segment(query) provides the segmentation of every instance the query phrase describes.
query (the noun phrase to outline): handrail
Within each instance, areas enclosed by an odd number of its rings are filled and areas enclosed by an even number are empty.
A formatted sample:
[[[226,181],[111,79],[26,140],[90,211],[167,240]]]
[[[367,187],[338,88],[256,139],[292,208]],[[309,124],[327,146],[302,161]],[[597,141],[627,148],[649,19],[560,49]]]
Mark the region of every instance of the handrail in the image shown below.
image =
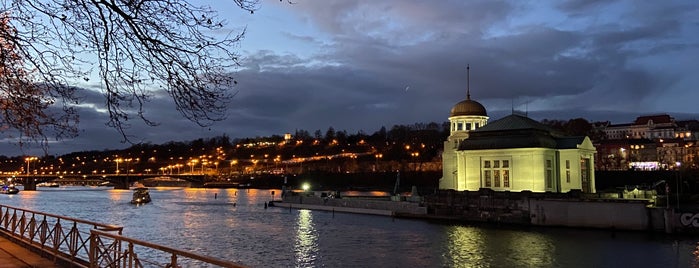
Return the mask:
[[[90,230],[101,230],[114,232],[121,234],[123,227],[63,216],[4,205],[0,205],[0,232],[41,252],[46,256],[51,256],[54,261],[60,260],[71,264],[77,267],[88,267],[89,253]]]
[[[55,218],[59,218],[62,219],[86,224],[93,225],[97,228],[103,228],[107,230],[115,230],[122,231],[123,227],[96,222],[65,216],[54,214],[48,213],[29,210],[0,204],[0,209],[6,208],[11,209],[27,212],[43,215]]]
[[[181,257],[196,261],[200,264],[206,263],[222,267],[239,268],[245,267],[243,265],[206,256],[199,255],[186,251],[176,249],[111,233],[93,229],[91,233],[90,251],[91,267],[141,267],[145,263],[161,265],[160,267],[180,267],[177,262],[182,262]],[[140,246],[161,251],[169,256],[168,260],[161,262],[148,259],[143,256],[147,255],[135,252],[135,246]],[[115,252],[115,248],[121,249],[126,248],[123,252]],[[124,248],[123,242],[127,244]],[[104,238],[109,238],[110,240]]]
[[[52,214],[35,211],[4,205],[0,205],[0,233],[10,237],[40,252],[45,256],[53,257],[53,262],[60,261],[73,267],[154,267],[183,267],[211,265],[236,268],[245,266],[235,263],[172,248],[127,237],[122,236],[123,227]],[[161,262],[151,261],[152,255],[169,256],[167,261]],[[178,263],[192,263],[197,265],[178,265]]]

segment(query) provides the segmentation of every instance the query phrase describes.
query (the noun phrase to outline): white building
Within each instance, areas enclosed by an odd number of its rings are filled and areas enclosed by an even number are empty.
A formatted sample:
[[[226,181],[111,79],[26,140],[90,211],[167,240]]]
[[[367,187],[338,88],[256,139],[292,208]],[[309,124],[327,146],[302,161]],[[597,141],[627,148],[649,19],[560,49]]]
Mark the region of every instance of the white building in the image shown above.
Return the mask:
[[[544,125],[529,118],[514,114],[488,124],[486,109],[479,103],[468,98],[456,104],[451,111],[449,119],[451,124],[451,133],[444,145],[443,158],[443,174],[439,184],[440,189],[466,190],[475,191],[484,188],[500,191],[567,192],[571,190],[580,190],[584,192],[595,192],[594,165],[594,155],[596,151],[588,137],[566,137]]]

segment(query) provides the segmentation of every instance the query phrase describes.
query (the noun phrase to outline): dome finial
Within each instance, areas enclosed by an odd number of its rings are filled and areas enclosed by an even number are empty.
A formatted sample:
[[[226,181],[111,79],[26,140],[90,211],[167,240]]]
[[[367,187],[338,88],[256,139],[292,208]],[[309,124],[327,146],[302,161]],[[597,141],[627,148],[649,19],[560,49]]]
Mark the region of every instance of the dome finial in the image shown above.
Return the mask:
[[[470,100],[470,64],[467,64],[467,100]]]

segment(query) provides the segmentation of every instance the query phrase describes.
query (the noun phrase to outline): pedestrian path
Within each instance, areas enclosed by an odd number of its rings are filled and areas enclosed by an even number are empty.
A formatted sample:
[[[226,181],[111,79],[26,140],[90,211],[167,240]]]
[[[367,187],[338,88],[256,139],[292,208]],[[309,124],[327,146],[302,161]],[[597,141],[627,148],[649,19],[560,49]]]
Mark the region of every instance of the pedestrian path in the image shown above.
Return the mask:
[[[52,262],[50,259],[42,257],[38,254],[13,242],[2,236],[0,236],[0,268],[33,267],[50,268],[57,267],[61,267]]]

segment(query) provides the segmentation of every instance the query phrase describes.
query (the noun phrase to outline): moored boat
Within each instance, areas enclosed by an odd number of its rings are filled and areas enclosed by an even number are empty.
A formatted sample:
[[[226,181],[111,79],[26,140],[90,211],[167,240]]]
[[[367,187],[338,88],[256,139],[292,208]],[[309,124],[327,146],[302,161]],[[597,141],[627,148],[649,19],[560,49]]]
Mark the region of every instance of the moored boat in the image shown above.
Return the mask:
[[[15,194],[19,193],[19,189],[18,189],[12,185],[2,185],[4,186],[0,187],[0,193],[3,194]]]

